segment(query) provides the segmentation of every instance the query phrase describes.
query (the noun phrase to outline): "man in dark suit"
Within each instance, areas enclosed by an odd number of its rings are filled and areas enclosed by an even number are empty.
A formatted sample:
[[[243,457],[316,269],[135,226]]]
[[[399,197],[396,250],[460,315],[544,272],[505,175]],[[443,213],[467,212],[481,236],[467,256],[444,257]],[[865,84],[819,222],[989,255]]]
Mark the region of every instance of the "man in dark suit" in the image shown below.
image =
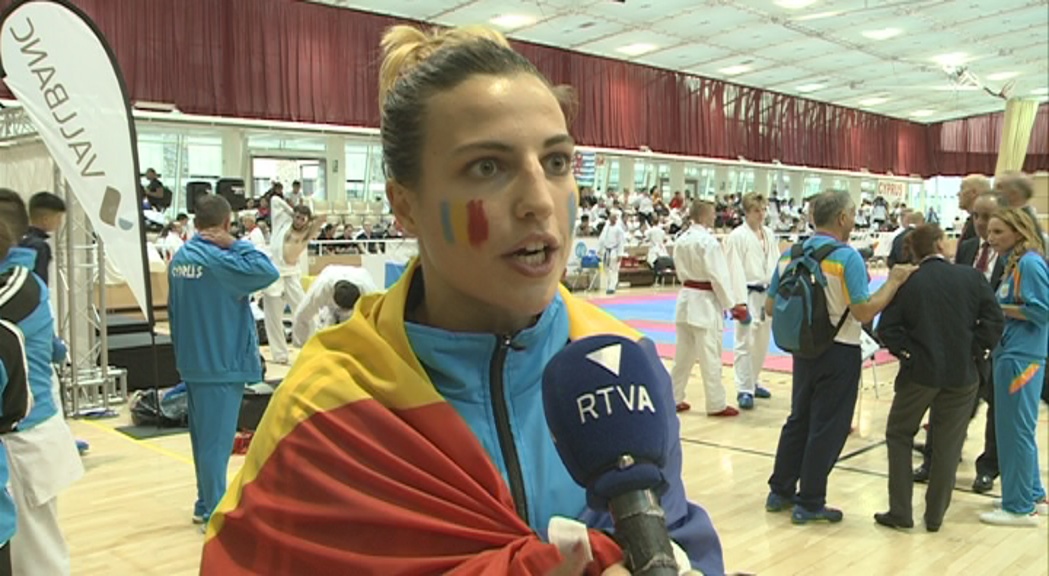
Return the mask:
[[[976,236],[972,207],[976,198],[991,191],[991,184],[989,179],[985,176],[974,174],[966,177],[962,181],[958,196],[958,207],[970,214],[963,227],[959,241],[962,242]]]
[[[904,528],[913,526],[911,503],[913,487],[910,471],[910,448],[925,412],[930,411],[930,445],[933,452],[926,496],[925,522],[927,530],[934,532],[939,529],[950,501],[963,442],[981,379],[976,359],[986,358],[999,341],[1004,325],[1004,316],[984,275],[970,267],[952,264],[943,257],[943,235],[937,226],[921,226],[911,234],[915,258],[922,259],[919,268],[882,314],[878,327],[878,336],[890,352],[900,360],[900,368],[895,384],[895,394],[886,426],[886,438],[889,455],[889,482],[890,510],[874,517],[880,525]]]
[[[974,267],[984,275],[995,292],[1000,284],[1007,258],[999,256],[988,244],[986,240],[989,220],[998,207],[998,200],[993,193],[986,193],[977,197],[970,205],[970,209],[976,235],[972,238],[960,242],[957,248],[955,260],[957,264]],[[976,461],[977,476],[973,484],[973,490],[979,494],[992,490],[995,480],[999,475],[994,415],[994,399],[991,362],[989,358],[976,361],[980,379],[980,390],[978,398],[982,398],[988,403],[984,450]],[[923,462],[914,472],[914,481],[921,483],[928,481],[932,450],[931,441],[922,448]],[[972,414],[976,414],[976,405]]]

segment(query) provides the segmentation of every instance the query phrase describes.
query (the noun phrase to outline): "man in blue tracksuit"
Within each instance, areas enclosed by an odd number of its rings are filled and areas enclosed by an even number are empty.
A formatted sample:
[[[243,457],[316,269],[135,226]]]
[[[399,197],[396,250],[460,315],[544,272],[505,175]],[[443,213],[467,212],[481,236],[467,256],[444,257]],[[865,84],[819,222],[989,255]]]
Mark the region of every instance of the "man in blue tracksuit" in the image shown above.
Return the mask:
[[[33,273],[37,258],[35,250],[12,246],[0,262],[0,277],[4,278],[4,291],[0,296],[0,318],[16,325],[24,336],[27,371],[33,406],[27,417],[20,422],[17,430],[4,436],[3,440],[8,459],[11,493],[17,509],[17,531],[11,541],[11,561],[14,574],[44,574],[62,576],[70,574],[70,555],[58,519],[57,496],[84,474],[83,465],[76,448],[76,443],[59,407],[58,383],[52,367],[60,353],[46,284]],[[21,197],[13,191],[0,189],[0,219],[8,228],[13,238],[23,238],[29,225],[28,213]]]
[[[0,413],[0,438],[6,438],[28,414],[32,404],[32,393],[29,386],[24,336],[15,324],[0,318],[0,397],[3,405]],[[12,572],[11,549],[10,542],[16,531],[16,506],[12,495],[8,489],[9,471],[6,443],[0,439],[0,544],[0,576],[10,576]],[[4,303],[17,300],[20,292],[17,282],[12,282],[14,274],[0,275],[0,309]],[[0,259],[5,258],[15,239],[6,223],[0,220]]]
[[[230,235],[231,207],[222,196],[209,195],[196,200],[195,222],[198,232],[175,256],[169,266],[169,309],[172,337],[178,370],[187,385],[190,434],[196,472],[198,495],[193,514],[193,523],[205,523],[225,492],[227,464],[232,450],[244,385],[260,381],[262,371],[256,327],[249,304],[249,295],[273,283],[280,276],[269,258],[247,241],[238,241]]]

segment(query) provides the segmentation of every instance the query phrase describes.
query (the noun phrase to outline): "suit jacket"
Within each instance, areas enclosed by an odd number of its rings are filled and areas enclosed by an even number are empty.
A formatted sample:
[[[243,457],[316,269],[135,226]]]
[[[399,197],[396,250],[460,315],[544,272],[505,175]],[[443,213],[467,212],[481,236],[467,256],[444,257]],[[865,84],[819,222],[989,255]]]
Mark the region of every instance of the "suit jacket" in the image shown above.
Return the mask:
[[[918,269],[900,289],[892,302],[882,314],[878,326],[878,334],[882,342],[901,362],[897,380],[935,388],[964,387],[978,383],[979,379],[976,358],[983,358],[1000,340],[1004,326],[1004,318],[991,287],[982,274],[970,266],[956,265],[939,258],[922,261]]]
[[[957,247],[955,263],[972,267],[975,263],[982,240],[978,236],[960,242]],[[991,279],[991,286],[995,291],[999,287],[1004,270],[1004,264],[1008,258],[1008,254],[1004,255],[999,255],[992,270]]]
[[[977,237],[977,233],[976,233],[972,215],[969,215],[963,227],[960,237],[959,242],[965,241],[971,238]]]

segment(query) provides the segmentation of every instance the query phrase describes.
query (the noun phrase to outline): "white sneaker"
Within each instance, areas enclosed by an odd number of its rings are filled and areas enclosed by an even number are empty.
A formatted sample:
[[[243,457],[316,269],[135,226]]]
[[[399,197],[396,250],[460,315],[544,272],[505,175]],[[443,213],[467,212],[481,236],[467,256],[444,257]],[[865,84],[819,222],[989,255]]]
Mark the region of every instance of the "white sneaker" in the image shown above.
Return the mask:
[[[1044,500],[1035,503],[1035,514],[1042,516],[1049,516],[1049,501]],[[992,506],[994,510],[1000,510],[1002,507],[1002,499],[993,499]]]
[[[1034,527],[1038,527],[1038,519],[1036,513],[1026,514],[1014,514],[1001,509],[998,509],[991,512],[982,513],[979,517],[980,521],[989,524],[1003,526]]]

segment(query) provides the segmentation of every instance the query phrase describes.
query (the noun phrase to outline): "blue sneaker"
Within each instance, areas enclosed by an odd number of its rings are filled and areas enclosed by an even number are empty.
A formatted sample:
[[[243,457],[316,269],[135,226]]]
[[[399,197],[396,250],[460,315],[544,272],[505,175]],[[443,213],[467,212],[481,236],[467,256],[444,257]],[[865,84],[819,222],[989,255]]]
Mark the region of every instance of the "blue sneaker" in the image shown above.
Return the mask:
[[[87,441],[78,439],[76,439],[75,442],[79,455],[83,456],[82,455],[89,451],[90,445]]]
[[[820,522],[837,523],[842,521],[843,517],[842,511],[825,506],[819,510],[814,512],[807,509],[799,505],[795,505],[792,512],[792,523],[798,525],[803,525],[812,522]]]
[[[196,525],[202,525],[207,523],[207,512],[203,501],[197,500],[194,505],[194,509],[192,517],[192,523]]]
[[[753,409],[754,405],[754,400],[753,396],[749,393],[742,392],[737,395],[737,401],[740,408],[746,410]]]
[[[774,492],[770,492],[766,500],[765,509],[769,512],[780,512],[789,509],[794,505],[793,498],[786,498]]]
[[[755,390],[754,396],[760,399],[768,399],[772,397],[770,390],[759,385],[756,385]]]

